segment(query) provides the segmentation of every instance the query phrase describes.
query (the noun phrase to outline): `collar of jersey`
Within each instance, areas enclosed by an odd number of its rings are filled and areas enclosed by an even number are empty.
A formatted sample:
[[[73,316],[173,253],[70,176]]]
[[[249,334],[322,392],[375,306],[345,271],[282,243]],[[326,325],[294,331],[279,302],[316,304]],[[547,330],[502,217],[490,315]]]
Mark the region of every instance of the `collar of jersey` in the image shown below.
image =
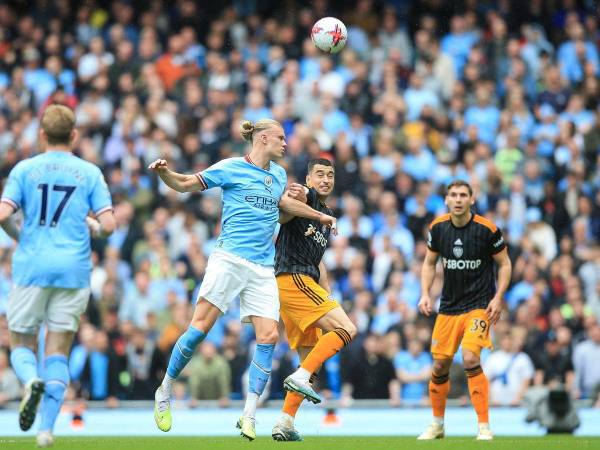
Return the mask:
[[[470,210],[471,214],[471,217],[469,221],[464,225],[459,227],[459,226],[454,225],[454,224],[450,218],[450,223],[454,229],[463,229],[467,227],[474,219],[475,215],[472,210]]]
[[[309,187],[305,184],[303,184],[303,186],[309,189],[311,189],[315,190],[315,194],[318,200],[321,205],[328,208],[327,204],[319,198],[319,196],[317,192],[316,193],[316,189]]]
[[[271,163],[269,160],[269,168],[264,168],[260,167],[256,164],[254,162],[249,156],[250,155],[248,155],[244,156],[244,158],[248,163],[262,170],[269,172],[270,170]]]

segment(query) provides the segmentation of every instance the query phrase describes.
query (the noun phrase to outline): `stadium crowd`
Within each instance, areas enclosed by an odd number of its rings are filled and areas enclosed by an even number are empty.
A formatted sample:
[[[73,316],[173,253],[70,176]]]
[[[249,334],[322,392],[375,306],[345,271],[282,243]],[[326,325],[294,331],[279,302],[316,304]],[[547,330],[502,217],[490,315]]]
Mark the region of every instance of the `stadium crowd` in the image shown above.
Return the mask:
[[[93,241],[92,297],[70,359],[73,397],[105,401],[114,406],[121,399],[150,399],[163,376],[171,348],[188,323],[197,289],[220,226],[220,192],[177,194],[145,169],[154,158],[166,158],[177,172],[194,173],[225,157],[243,155],[246,148],[238,131],[240,119],[274,118],[283,124],[288,142],[284,163],[291,181],[303,181],[310,158],[330,157],[336,168],[336,188],[331,203],[339,219],[339,236],[332,238],[324,259],[335,298],[340,300],[359,329],[359,337],[323,368],[318,381],[327,396],[344,399],[388,399],[392,405],[425,403],[432,362],[428,351],[433,321],[417,313],[427,224],[444,210],[444,185],[456,178],[468,179],[477,193],[476,211],[497,223],[507,239],[514,270],[503,317],[493,332],[494,349],[482,363],[491,382],[491,404],[520,405],[529,385],[564,384],[574,397],[596,401],[600,388],[600,31],[597,4],[591,0],[476,1],[374,0],[301,2],[272,0],[211,2],[206,1],[37,1],[0,4],[0,179],[4,180],[17,161],[35,155],[39,112],[55,101],[75,108],[81,136],[76,154],[101,166],[113,196],[118,229],[107,241]],[[177,386],[174,395],[183,402],[217,398],[223,406],[243,395],[245,370],[253,339],[252,329],[241,325],[235,307],[219,320]],[[8,364],[8,333],[5,316],[13,242],[4,234],[0,241],[0,405],[19,396],[18,383]],[[311,26],[319,17],[338,16],[348,27],[348,46],[337,56],[320,53],[309,40]],[[269,398],[282,398],[282,380],[298,364],[282,336],[276,354]],[[454,365],[451,397],[468,400],[462,367]],[[441,293],[441,268],[433,290]]]

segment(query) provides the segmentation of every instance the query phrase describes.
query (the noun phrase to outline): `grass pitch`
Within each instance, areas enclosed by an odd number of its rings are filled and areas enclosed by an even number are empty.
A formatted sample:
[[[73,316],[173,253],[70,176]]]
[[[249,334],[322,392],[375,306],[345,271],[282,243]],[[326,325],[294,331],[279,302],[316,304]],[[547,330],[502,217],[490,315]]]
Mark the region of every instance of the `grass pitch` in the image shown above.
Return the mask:
[[[472,437],[452,437],[441,440],[424,442],[411,437],[323,437],[309,436],[302,442],[289,443],[272,441],[270,437],[260,436],[252,443],[241,438],[219,437],[60,437],[56,439],[53,449],[78,450],[166,450],[170,449],[181,450],[196,449],[221,450],[250,449],[254,450],[292,448],[300,450],[382,450],[425,449],[480,450],[484,448],[492,448],[496,450],[535,450],[600,449],[600,438],[584,437],[576,437],[564,435],[541,437],[498,437],[490,442],[478,442]],[[31,437],[25,438],[0,437],[0,446],[1,450],[36,449],[35,439]]]

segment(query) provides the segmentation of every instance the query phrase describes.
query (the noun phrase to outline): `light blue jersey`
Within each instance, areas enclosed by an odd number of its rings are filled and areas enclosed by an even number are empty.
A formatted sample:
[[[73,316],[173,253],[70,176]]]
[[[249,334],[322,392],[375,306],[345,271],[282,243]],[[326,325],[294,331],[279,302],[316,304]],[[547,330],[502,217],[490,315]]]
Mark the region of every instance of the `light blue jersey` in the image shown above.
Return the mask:
[[[12,259],[14,284],[21,286],[76,288],[89,287],[91,268],[90,234],[85,219],[91,209],[96,215],[112,208],[110,193],[99,168],[69,153],[60,151],[50,151],[19,163],[12,169],[1,200],[23,210],[24,220],[18,245]]]
[[[222,187],[223,205],[221,233],[217,241],[216,247],[237,255],[257,264],[270,266],[274,264],[275,249],[273,239],[279,216],[278,204],[287,184],[286,170],[272,161],[268,171],[253,164],[248,158],[236,157],[223,160],[196,175],[205,188]]]

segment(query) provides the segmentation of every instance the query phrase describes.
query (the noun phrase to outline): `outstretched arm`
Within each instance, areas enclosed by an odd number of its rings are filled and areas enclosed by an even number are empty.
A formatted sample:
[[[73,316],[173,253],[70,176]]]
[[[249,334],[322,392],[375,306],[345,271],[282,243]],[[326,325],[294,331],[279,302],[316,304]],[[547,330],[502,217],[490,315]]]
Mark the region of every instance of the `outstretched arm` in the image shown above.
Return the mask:
[[[304,203],[293,199],[287,195],[283,195],[280,200],[279,204],[279,208],[283,211],[292,215],[302,217],[313,220],[317,220],[322,224],[330,227],[335,236],[337,233],[337,218],[327,215],[315,210]]]
[[[202,183],[200,178],[195,174],[191,175],[179,174],[168,169],[168,164],[166,160],[162,159],[158,159],[151,163],[148,168],[157,173],[164,183],[168,185],[171,188],[179,192],[203,191],[207,187]]]
[[[294,199],[307,204],[307,196],[308,188],[300,184],[296,183],[291,183],[288,189],[284,194]],[[284,224],[292,220],[295,216],[286,212],[280,210],[279,223]]]

